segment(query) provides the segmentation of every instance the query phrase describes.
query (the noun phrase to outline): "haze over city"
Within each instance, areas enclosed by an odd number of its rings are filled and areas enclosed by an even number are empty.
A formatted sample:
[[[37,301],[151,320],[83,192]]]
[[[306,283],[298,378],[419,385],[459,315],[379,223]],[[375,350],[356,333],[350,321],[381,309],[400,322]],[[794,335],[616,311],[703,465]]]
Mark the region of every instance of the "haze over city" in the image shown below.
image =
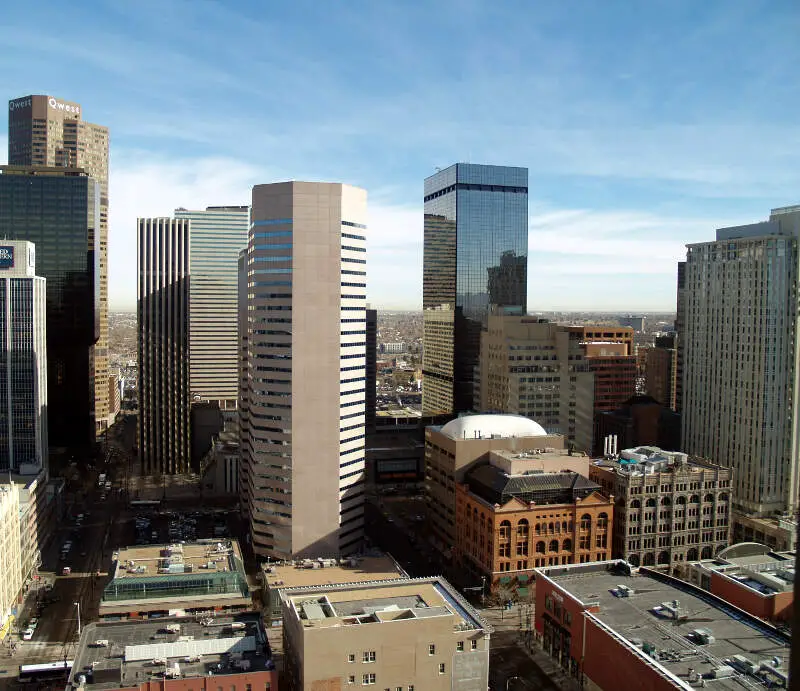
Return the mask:
[[[139,3],[119,6],[93,0],[68,8],[51,2],[32,10],[19,2],[4,8],[2,67],[6,94],[43,93],[79,99],[87,119],[108,125],[112,134],[109,295],[112,310],[132,309],[135,304],[135,217],[170,214],[174,208],[247,203],[252,184],[292,179],[345,181],[368,189],[370,237],[369,302],[382,309],[418,309],[421,303],[422,178],[457,160],[525,166],[530,169],[529,309],[673,310],[676,262],[684,255],[684,243],[712,240],[715,227],[760,220],[769,208],[796,202],[800,168],[790,143],[798,140],[795,77],[797,12],[792,2],[651,2],[632,13],[627,2],[575,7],[560,3],[354,3],[333,7],[307,2],[276,5],[265,12],[259,3]],[[0,150],[5,163],[6,137],[2,136]]]

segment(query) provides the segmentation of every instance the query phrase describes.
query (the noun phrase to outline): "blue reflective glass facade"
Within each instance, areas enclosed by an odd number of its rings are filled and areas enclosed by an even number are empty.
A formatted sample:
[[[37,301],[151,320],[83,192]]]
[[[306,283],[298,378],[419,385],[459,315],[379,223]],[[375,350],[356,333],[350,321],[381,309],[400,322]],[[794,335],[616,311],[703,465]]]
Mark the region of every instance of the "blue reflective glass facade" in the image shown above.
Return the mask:
[[[424,193],[425,226],[424,232],[423,303],[424,310],[449,304],[454,311],[453,344],[453,410],[443,412],[460,412],[473,409],[473,392],[475,371],[479,361],[480,334],[493,307],[502,307],[525,313],[527,309],[528,199],[528,172],[526,168],[459,163],[438,172],[425,180]],[[442,376],[435,371],[424,376]]]

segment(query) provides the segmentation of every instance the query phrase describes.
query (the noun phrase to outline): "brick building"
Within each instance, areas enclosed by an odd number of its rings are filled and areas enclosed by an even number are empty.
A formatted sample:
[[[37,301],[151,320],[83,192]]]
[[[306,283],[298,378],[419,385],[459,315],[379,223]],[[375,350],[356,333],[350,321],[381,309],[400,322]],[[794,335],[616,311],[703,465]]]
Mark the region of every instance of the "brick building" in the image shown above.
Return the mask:
[[[509,454],[491,454],[490,461],[471,468],[456,488],[457,518],[456,561],[467,579],[491,593],[515,593],[521,599],[529,595],[528,588],[534,568],[549,565],[579,563],[607,559],[610,555],[610,532],[613,519],[613,500],[602,495],[597,484],[577,472],[542,472],[531,467],[539,464],[535,453],[526,465],[523,458],[508,459]],[[549,462],[563,467],[576,457],[564,455]]]
[[[618,458],[599,460],[590,467],[590,478],[599,484],[604,492],[615,497],[612,555],[626,559],[631,565],[678,567],[684,562],[713,557],[730,543],[731,470],[702,459],[690,458],[681,452],[666,452],[654,446],[621,450]]]
[[[740,543],[724,549],[714,558],[687,564],[682,576],[687,580],[739,607],[754,616],[773,622],[787,622],[792,618],[794,590],[794,552],[774,552],[768,546],[755,543]]]
[[[688,691],[708,685],[719,691],[736,690],[743,688],[787,688],[791,636],[786,634],[698,587],[657,571],[644,568],[632,570],[624,561],[574,565],[548,567],[536,570],[535,635],[545,651],[584,687],[612,691],[663,691],[677,689]]]
[[[456,485],[463,481],[465,473],[474,465],[488,459],[490,452],[506,449],[519,452],[541,450],[555,451],[564,449],[564,438],[560,435],[549,435],[539,424],[528,418],[516,415],[466,415],[453,420],[442,426],[429,426],[425,431],[425,462],[427,511],[432,540],[448,560],[452,558],[456,542]]]

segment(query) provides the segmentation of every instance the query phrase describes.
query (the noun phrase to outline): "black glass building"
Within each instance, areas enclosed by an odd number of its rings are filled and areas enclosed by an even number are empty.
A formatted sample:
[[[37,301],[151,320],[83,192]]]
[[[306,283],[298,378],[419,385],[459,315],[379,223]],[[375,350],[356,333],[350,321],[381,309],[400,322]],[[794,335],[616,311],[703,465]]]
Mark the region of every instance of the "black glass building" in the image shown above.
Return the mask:
[[[492,309],[501,308],[524,314],[527,310],[528,201],[528,173],[527,168],[458,163],[424,179],[424,234],[423,307],[424,311],[423,414],[458,413],[474,409],[476,373],[480,358],[480,334]]]
[[[0,166],[0,237],[11,240],[27,240],[36,244],[36,274],[46,278],[46,292],[48,433],[50,446],[64,448],[70,453],[79,453],[92,447],[95,437],[94,382],[89,351],[99,338],[98,253],[96,228],[100,218],[100,191],[98,183],[80,169],[40,167]]]

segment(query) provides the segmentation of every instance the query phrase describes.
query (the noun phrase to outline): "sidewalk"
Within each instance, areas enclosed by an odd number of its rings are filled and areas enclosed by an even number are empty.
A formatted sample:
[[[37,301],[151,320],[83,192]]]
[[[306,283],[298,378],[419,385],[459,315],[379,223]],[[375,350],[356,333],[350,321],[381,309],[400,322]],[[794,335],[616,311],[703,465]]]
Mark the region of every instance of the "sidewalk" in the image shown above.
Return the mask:
[[[478,608],[480,613],[486,621],[492,625],[497,633],[507,634],[511,632],[515,634],[514,640],[516,645],[521,651],[525,652],[551,681],[564,691],[579,691],[580,687],[578,681],[565,673],[558,663],[545,652],[533,638],[533,631],[530,640],[526,643],[526,631],[520,627],[520,621],[526,626],[527,613],[524,608],[521,616],[520,613],[521,606],[516,604],[509,611],[499,607]],[[533,626],[533,612],[531,608],[530,617]]]

